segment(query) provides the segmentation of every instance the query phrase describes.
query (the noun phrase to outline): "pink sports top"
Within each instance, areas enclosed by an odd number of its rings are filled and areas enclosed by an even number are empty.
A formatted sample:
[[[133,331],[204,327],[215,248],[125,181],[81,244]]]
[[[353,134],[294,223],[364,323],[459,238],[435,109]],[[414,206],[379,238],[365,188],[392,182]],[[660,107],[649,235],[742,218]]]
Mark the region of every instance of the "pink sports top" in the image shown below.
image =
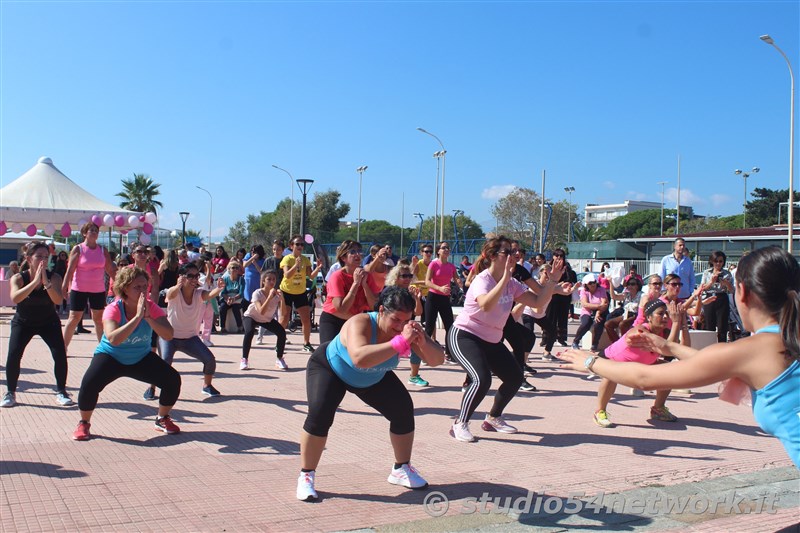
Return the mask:
[[[78,245],[80,249],[77,266],[74,272],[73,278],[70,290],[79,292],[94,293],[105,293],[105,288],[104,275],[106,262],[105,255],[103,248],[98,244],[93,250],[83,242]]]

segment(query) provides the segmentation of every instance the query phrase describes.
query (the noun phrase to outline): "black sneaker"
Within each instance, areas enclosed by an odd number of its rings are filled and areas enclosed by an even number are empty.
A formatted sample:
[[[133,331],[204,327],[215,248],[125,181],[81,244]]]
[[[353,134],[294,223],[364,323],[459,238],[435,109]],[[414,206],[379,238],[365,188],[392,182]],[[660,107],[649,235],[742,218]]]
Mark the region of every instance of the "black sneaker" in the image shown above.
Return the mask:
[[[528,392],[533,392],[537,391],[536,387],[526,381],[525,380],[521,386],[520,385],[520,390]]]
[[[557,342],[563,347],[567,347],[568,346],[567,342],[562,340],[558,340]]]
[[[205,395],[212,397],[220,396],[221,394],[212,384],[208,386],[202,388],[202,393]]]
[[[537,370],[526,364],[524,368],[525,373],[529,376],[533,376],[537,374]]]
[[[144,392],[143,397],[144,400],[151,401],[156,400],[155,389],[153,388],[149,388]]]
[[[303,350],[307,352],[312,353],[314,352],[314,347],[310,344],[304,344],[303,349]]]

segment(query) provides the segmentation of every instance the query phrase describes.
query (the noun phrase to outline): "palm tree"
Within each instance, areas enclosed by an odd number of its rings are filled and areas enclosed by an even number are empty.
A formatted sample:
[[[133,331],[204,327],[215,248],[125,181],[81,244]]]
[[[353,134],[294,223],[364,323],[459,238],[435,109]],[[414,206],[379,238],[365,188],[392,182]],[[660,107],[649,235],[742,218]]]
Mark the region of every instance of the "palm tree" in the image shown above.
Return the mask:
[[[146,212],[151,211],[157,213],[159,208],[164,205],[155,198],[160,194],[159,190],[160,184],[156,183],[146,174],[134,174],[133,179],[122,179],[123,191],[115,194],[124,200],[119,204],[122,208],[138,212]]]

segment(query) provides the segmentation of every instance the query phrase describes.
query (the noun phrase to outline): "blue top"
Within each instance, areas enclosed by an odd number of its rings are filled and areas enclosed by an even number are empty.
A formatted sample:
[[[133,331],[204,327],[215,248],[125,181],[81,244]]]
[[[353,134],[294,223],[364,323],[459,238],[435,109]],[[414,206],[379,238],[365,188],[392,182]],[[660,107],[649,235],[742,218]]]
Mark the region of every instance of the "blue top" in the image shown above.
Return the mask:
[[[662,259],[660,274],[664,281],[668,274],[677,274],[683,284],[677,298],[685,299],[690,297],[695,287],[695,274],[692,260],[687,256],[683,256],[680,262],[676,260],[673,254],[669,254]]]
[[[124,365],[132,365],[137,363],[143,359],[147,354],[151,352],[151,339],[153,330],[146,320],[142,320],[137,327],[121,344],[115,346],[110,343],[104,333],[96,350],[95,354],[103,353],[109,355]],[[116,304],[119,308],[121,316],[118,325],[123,326],[128,320],[125,314],[125,307],[123,301],[119,299],[110,305]]]
[[[234,281],[228,273],[223,274],[223,279],[225,282],[225,287],[220,295],[223,298],[234,297],[240,300],[243,297],[245,284],[242,275]]]
[[[328,344],[326,355],[329,363],[335,374],[346,384],[356,388],[366,388],[376,384],[390,371],[398,366],[399,358],[397,354],[377,366],[366,368],[357,368],[351,359],[346,347],[341,342],[339,334]],[[377,312],[369,312],[372,328],[370,343],[377,344]]]
[[[752,390],[752,406],[755,420],[764,431],[775,436],[780,440],[796,467],[800,468],[800,361],[795,360],[785,371],[760,390]],[[780,333],[778,324],[759,329],[756,333]]]
[[[248,301],[252,301],[252,295],[254,291],[260,288],[261,284],[260,278],[262,269],[266,260],[265,258],[261,258],[255,260],[245,268],[244,277],[244,287],[243,298]],[[252,256],[249,252],[244,258],[244,262],[248,261]]]

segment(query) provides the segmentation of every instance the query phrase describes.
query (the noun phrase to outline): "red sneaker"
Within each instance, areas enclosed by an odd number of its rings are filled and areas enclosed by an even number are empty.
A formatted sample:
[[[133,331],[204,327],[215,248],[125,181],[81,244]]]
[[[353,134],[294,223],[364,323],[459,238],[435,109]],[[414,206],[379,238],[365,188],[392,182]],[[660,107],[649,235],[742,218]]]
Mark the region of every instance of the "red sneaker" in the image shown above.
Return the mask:
[[[90,431],[91,423],[81,420],[78,424],[73,434],[73,439],[79,441],[84,441],[89,440],[91,436]]]
[[[162,417],[157,417],[155,423],[154,429],[168,434],[176,434],[180,432],[179,426],[175,425],[170,416],[168,415]]]

